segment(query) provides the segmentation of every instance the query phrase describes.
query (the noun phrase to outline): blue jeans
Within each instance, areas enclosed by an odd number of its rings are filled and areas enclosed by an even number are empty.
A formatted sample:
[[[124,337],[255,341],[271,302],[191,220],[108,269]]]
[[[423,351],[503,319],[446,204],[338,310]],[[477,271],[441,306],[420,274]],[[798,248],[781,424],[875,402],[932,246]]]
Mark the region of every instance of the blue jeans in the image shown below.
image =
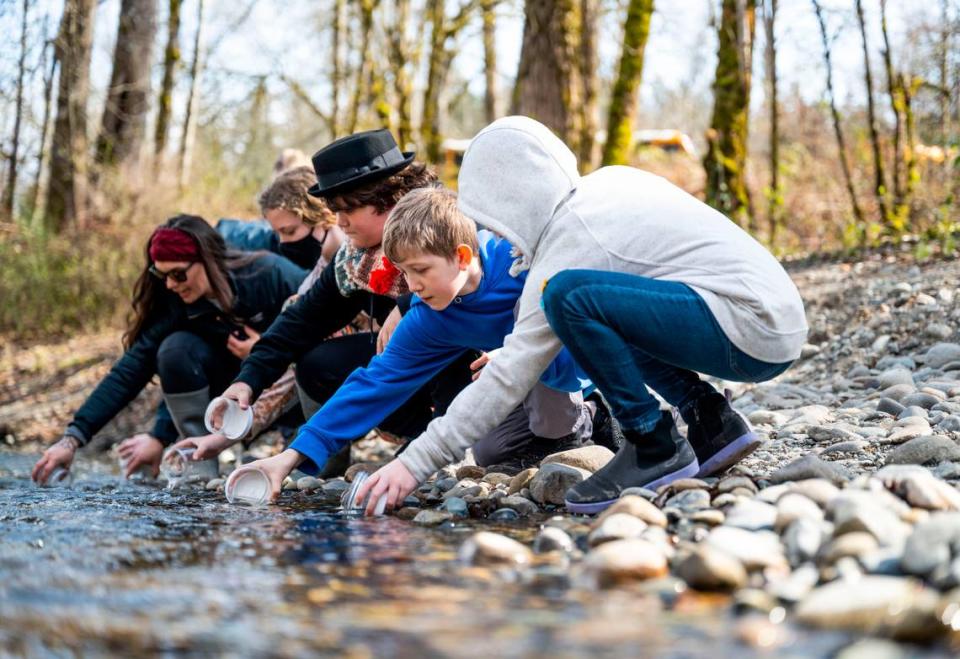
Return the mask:
[[[542,297],[543,307],[551,327],[609,402],[613,414],[625,429],[646,433],[653,429],[660,417],[659,404],[643,385],[649,386],[684,415],[701,396],[715,392],[713,387],[699,378],[697,372],[732,381],[759,382],[773,378],[787,369],[791,363],[772,364],[750,357],[730,342],[701,297],[686,284],[620,273],[589,270],[566,270],[549,279]]]

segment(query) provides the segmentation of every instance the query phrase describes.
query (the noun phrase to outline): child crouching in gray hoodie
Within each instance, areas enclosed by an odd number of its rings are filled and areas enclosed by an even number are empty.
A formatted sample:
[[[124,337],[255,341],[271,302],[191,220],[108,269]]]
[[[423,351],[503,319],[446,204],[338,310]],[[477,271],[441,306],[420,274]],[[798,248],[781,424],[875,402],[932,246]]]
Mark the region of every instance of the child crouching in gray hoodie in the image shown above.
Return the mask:
[[[782,267],[765,248],[723,215],[662,178],[631,167],[605,167],[581,178],[572,152],[542,124],[523,116],[500,119],[481,131],[466,152],[459,176],[459,208],[464,214],[508,239],[516,250],[512,273],[529,270],[515,326],[497,358],[401,456],[374,475],[368,486],[376,494],[390,492],[404,496],[439,467],[461,458],[465,450],[503,419],[521,401],[564,345],[608,400],[627,440],[610,463],[566,493],[566,505],[572,512],[595,513],[614,502],[627,487],[654,488],[680,478],[721,472],[754,450],[760,442],[747,423],[698,372],[733,381],[763,382],[783,372],[799,355],[808,331],[800,294]],[[677,408],[689,426],[687,439],[678,434],[671,414],[662,411],[647,386]]]

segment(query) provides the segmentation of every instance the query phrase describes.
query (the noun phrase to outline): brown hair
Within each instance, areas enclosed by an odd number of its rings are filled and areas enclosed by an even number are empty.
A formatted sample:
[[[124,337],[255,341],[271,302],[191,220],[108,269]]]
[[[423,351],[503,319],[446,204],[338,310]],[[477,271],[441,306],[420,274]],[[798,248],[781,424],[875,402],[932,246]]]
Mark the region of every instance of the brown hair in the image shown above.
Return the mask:
[[[276,209],[283,209],[296,215],[309,227],[321,226],[331,227],[335,224],[336,218],[323,199],[308,194],[308,189],[318,181],[312,167],[297,167],[279,174],[259,195],[258,202],[263,213]]]
[[[435,172],[422,163],[415,161],[401,171],[386,178],[363,185],[342,194],[336,194],[326,198],[327,205],[333,212],[354,210],[366,206],[373,206],[378,214],[384,213],[394,206],[410,191],[434,185],[439,180]]]
[[[199,262],[203,265],[210,283],[214,301],[225,314],[231,314],[234,302],[234,295],[230,286],[228,271],[247,265],[261,256],[263,252],[243,253],[228,249],[222,236],[201,217],[187,214],[181,214],[167,220],[162,226],[180,230],[190,235],[198,243],[200,255]],[[132,310],[127,319],[127,329],[123,336],[123,348],[130,348],[144,330],[164,313],[170,312],[162,306],[162,301],[168,292],[165,283],[150,272],[149,268],[153,263],[149,253],[150,240],[148,238],[145,248],[145,267],[135,283],[133,297],[131,304]]]
[[[385,254],[392,262],[399,262],[416,254],[431,254],[450,259],[455,256],[457,247],[462,244],[469,246],[475,254],[478,250],[478,242],[476,224],[457,209],[457,194],[445,188],[424,188],[410,192],[395,205],[384,226],[382,245]]]

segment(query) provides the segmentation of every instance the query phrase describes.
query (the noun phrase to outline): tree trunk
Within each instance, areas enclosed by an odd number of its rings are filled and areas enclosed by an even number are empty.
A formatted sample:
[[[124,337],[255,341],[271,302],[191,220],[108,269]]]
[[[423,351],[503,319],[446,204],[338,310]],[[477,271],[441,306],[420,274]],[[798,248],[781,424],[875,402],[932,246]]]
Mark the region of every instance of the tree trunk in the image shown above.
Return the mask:
[[[879,211],[881,224],[889,225],[891,218],[888,211],[886,197],[887,193],[881,143],[877,125],[872,76],[869,55],[869,50],[862,4],[862,0],[855,0],[856,13],[861,35],[863,49],[865,70],[865,80],[867,95],[867,102],[868,124],[873,154],[875,179],[874,189]]]
[[[895,73],[892,62],[892,53],[887,29],[886,10],[886,0],[880,0],[881,24],[881,30],[884,43],[883,57],[891,107],[895,119],[892,178],[894,197],[892,214],[887,219],[891,229],[896,233],[904,232],[909,221],[909,213],[910,201],[905,198],[905,190],[902,183],[901,164],[903,157],[902,146],[903,122],[905,95],[901,85],[902,79]]]
[[[87,204],[87,178],[88,174],[87,105],[89,93],[89,77],[96,4],[96,0],[66,0],[56,45],[56,54],[60,67],[56,114],[51,145],[51,162],[44,225],[46,229],[59,233],[72,224],[82,227],[86,220]]]
[[[394,89],[397,111],[397,132],[396,137],[401,149],[405,149],[407,145],[413,141],[412,115],[411,111],[412,85],[408,69],[412,65],[411,58],[411,49],[408,42],[407,31],[409,20],[410,5],[409,0],[394,0],[394,20],[389,39],[390,45],[390,60],[393,73]]]
[[[331,79],[331,99],[330,122],[332,130],[332,138],[337,138],[339,134],[340,118],[340,87],[343,77],[341,53],[343,39],[344,23],[345,0],[334,0],[334,20],[332,26],[332,41],[331,56],[332,60]]]
[[[512,114],[527,115],[545,124],[576,152],[579,133],[577,124],[581,92],[576,61],[578,40],[577,29],[578,0],[525,0],[525,19],[522,46],[512,101]]]
[[[41,212],[42,188],[42,177],[47,156],[47,138],[50,131],[49,127],[51,114],[53,82],[55,78],[58,61],[55,53],[49,60],[49,71],[44,80],[44,109],[40,128],[41,132],[38,152],[33,204],[33,223],[44,216]],[[48,54],[53,47],[53,43],[49,41],[44,45],[43,56],[43,67],[45,70]],[[47,33],[45,24],[43,34]]]
[[[841,165],[855,220],[859,228],[865,232],[864,216],[858,201],[848,160],[847,151],[839,112],[837,108],[833,85],[831,53],[829,39],[827,33],[826,24],[818,0],[811,0],[818,20],[822,42],[827,79],[827,89],[833,124]]]
[[[170,121],[172,114],[172,94],[176,69],[181,59],[179,43],[180,15],[182,0],[169,0],[168,36],[164,54],[162,82],[158,99],[158,110],[154,141],[155,169],[159,170],[167,141]]]
[[[23,93],[27,47],[27,40],[29,5],[29,0],[23,0],[20,48],[16,94],[14,124],[7,176],[7,182],[0,207],[0,222],[5,217],[12,222],[14,218],[14,211],[15,191],[18,173],[20,136],[23,108]]]
[[[752,226],[751,201],[746,184],[745,169],[746,165],[753,42],[754,37],[756,0],[723,0],[719,37],[718,60],[714,85],[714,104],[711,126],[707,133],[708,149],[704,159],[706,174],[706,201],[745,228]]]
[[[630,0],[624,27],[624,40],[617,79],[612,90],[607,125],[607,137],[603,152],[603,165],[623,165],[628,163],[637,103],[637,90],[642,78],[644,52],[649,32],[650,19],[654,8],[654,0]]]
[[[579,56],[579,73],[582,97],[580,118],[579,155],[581,169],[587,171],[593,167],[597,125],[597,103],[599,87],[597,38],[600,12],[599,0],[580,0],[580,33]]]
[[[771,247],[775,246],[782,228],[782,217],[783,199],[780,187],[779,172],[779,117],[776,36],[776,16],[778,8],[778,0],[763,0],[763,13],[766,41],[765,58],[769,95],[770,117],[770,164],[771,178],[768,209],[769,223],[769,243]]]
[[[482,15],[482,29],[484,53],[484,73],[485,83],[484,110],[486,123],[492,123],[497,117],[497,83],[496,32],[496,16],[495,12],[497,0],[483,0],[481,5]]]
[[[898,85],[903,95],[903,107],[905,138],[906,143],[904,149],[904,165],[906,170],[904,192],[902,203],[904,207],[904,217],[909,219],[912,214],[913,196],[917,185],[920,181],[920,174],[917,166],[916,151],[916,137],[915,122],[912,102],[917,90],[922,82],[919,78],[904,79],[901,75]]]
[[[149,100],[153,44],[156,36],[157,0],[122,0],[112,74],[104,109],[101,129],[96,148],[96,158],[98,163],[109,166],[118,164],[135,165],[138,161],[145,131]]]
[[[941,146],[948,146],[951,134],[950,87],[948,66],[950,58],[950,37],[960,25],[960,21],[952,27],[950,22],[948,0],[941,0],[941,30],[938,59],[939,84],[942,90],[939,96],[939,102],[938,106],[941,129]]]
[[[184,188],[189,179],[192,162],[192,155],[195,139],[195,135],[199,97],[199,88],[203,65],[202,61],[203,53],[204,25],[204,0],[198,0],[197,9],[197,16],[193,57],[190,70],[190,85],[180,142],[178,172],[180,189]]]
[[[349,134],[356,132],[359,119],[361,105],[364,98],[368,97],[371,66],[370,42],[373,25],[373,12],[378,0],[359,0],[358,7],[361,30],[360,39],[360,64],[355,73],[355,81],[346,131]]]

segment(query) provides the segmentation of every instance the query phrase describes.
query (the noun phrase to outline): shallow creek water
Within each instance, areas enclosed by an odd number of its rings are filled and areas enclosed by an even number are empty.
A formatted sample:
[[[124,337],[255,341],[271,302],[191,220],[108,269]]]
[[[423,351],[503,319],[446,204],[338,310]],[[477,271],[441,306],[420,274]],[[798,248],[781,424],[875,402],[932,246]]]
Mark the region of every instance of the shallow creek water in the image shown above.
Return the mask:
[[[190,489],[167,492],[158,484],[123,483],[114,466],[82,457],[72,487],[46,490],[30,484],[29,472],[37,455],[0,451],[0,655],[59,656],[82,654],[404,656],[752,656],[764,650],[741,641],[744,619],[733,614],[726,600],[679,592],[669,581],[599,592],[570,583],[563,568],[544,566],[519,576],[507,571],[465,566],[456,559],[457,547],[478,528],[499,531],[529,544],[537,527],[528,520],[515,526],[469,522],[427,528],[394,518],[353,519],[295,493],[284,493],[280,504],[259,510],[229,505],[221,493]],[[779,656],[828,656],[851,641],[849,637],[768,624],[760,632],[782,640],[766,651]]]

